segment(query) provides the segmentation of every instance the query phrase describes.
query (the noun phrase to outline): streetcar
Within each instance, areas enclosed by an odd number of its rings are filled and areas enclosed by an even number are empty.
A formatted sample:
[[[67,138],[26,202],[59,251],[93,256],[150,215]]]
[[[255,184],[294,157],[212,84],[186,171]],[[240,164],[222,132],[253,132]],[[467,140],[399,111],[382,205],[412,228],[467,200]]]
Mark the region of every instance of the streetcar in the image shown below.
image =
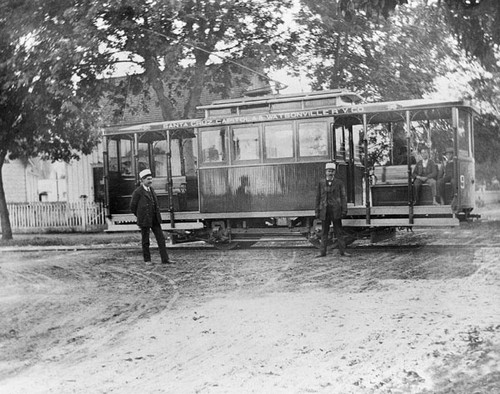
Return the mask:
[[[342,224],[351,241],[368,236],[373,242],[396,230],[427,226],[454,226],[471,217],[474,206],[474,118],[477,112],[468,101],[405,100],[386,102],[364,102],[359,94],[342,90],[328,90],[308,93],[275,95],[221,100],[199,107],[200,118],[158,122],[111,128],[104,131],[104,174],[105,202],[109,231],[135,229],[135,217],[129,210],[131,195],[139,181],[138,174],[144,168],[151,169],[162,215],[162,228],[170,234],[173,242],[201,240],[220,247],[272,237],[303,236],[318,245],[318,222],[315,218],[315,195],[318,181],[325,175],[325,163],[337,163],[337,176],[345,183],[348,202],[348,213]],[[433,206],[431,189],[424,185],[419,203],[415,205],[412,184],[412,170],[420,147],[426,145],[439,171],[444,165],[444,151],[453,148],[454,169],[453,182],[446,184],[446,196],[443,204]]]

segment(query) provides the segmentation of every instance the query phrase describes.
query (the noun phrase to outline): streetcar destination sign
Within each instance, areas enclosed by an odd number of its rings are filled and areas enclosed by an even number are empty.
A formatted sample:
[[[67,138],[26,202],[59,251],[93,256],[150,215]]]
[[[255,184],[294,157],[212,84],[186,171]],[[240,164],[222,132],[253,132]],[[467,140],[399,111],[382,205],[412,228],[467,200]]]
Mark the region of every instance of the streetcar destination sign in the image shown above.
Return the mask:
[[[348,106],[343,107],[324,109],[306,110],[282,113],[272,113],[248,115],[241,115],[226,117],[191,119],[171,121],[167,121],[137,125],[106,132],[106,134],[118,134],[139,131],[157,131],[177,129],[206,127],[233,124],[261,122],[318,117],[331,116],[340,114],[359,113],[364,112],[364,107],[360,106]]]
[[[397,111],[447,108],[457,105],[466,105],[466,102],[458,101],[451,101],[433,102],[423,99],[417,99],[415,100],[404,100],[396,102],[374,103],[366,103],[362,105],[351,105],[338,107],[303,110],[287,112],[224,116],[181,120],[165,121],[141,124],[121,128],[113,127],[104,130],[104,135],[116,135],[139,132],[160,131],[187,129],[240,124],[311,118],[343,115],[347,115],[351,114],[356,115],[370,113],[380,113]]]

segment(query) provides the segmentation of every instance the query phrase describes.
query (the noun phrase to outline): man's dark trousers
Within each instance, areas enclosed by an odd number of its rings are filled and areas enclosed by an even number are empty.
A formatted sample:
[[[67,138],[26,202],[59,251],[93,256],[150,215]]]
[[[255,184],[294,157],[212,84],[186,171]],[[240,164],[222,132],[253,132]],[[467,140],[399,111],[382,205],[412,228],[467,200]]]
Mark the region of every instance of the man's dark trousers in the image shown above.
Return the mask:
[[[335,219],[333,212],[333,207],[329,205],[327,207],[325,220],[322,221],[322,232],[321,249],[320,251],[321,255],[326,255],[327,243],[330,223],[333,223],[334,237],[337,239],[339,251],[340,254],[344,254],[346,246],[343,232],[341,219]]]
[[[165,240],[161,226],[157,219],[155,215],[153,215],[153,223],[151,229],[155,236],[158,245],[162,263],[165,263],[169,261],[169,259],[165,244]],[[145,262],[151,262],[150,247],[150,241],[149,237],[150,233],[150,227],[141,227],[142,245],[143,256]]]

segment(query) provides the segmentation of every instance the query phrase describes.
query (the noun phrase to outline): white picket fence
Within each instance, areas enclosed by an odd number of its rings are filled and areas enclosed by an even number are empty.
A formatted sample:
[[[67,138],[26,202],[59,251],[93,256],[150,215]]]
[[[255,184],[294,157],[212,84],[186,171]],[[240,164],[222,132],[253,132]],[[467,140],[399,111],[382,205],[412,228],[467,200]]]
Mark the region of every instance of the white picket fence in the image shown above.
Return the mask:
[[[104,229],[106,221],[103,206],[101,203],[83,201],[74,203],[62,202],[9,203],[7,204],[11,226],[14,232],[31,232],[52,230],[67,231],[93,231]]]

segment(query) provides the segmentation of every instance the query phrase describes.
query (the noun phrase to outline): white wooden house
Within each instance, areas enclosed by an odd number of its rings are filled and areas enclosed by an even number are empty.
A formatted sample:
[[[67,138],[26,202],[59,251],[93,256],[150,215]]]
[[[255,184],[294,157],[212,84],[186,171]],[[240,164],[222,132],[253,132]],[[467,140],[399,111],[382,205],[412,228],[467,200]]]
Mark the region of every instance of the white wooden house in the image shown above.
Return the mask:
[[[38,188],[38,181],[43,178],[44,166],[43,161],[37,158],[32,158],[28,159],[7,160],[2,167],[2,176],[5,194],[7,203],[13,203],[34,202],[39,201]]]

